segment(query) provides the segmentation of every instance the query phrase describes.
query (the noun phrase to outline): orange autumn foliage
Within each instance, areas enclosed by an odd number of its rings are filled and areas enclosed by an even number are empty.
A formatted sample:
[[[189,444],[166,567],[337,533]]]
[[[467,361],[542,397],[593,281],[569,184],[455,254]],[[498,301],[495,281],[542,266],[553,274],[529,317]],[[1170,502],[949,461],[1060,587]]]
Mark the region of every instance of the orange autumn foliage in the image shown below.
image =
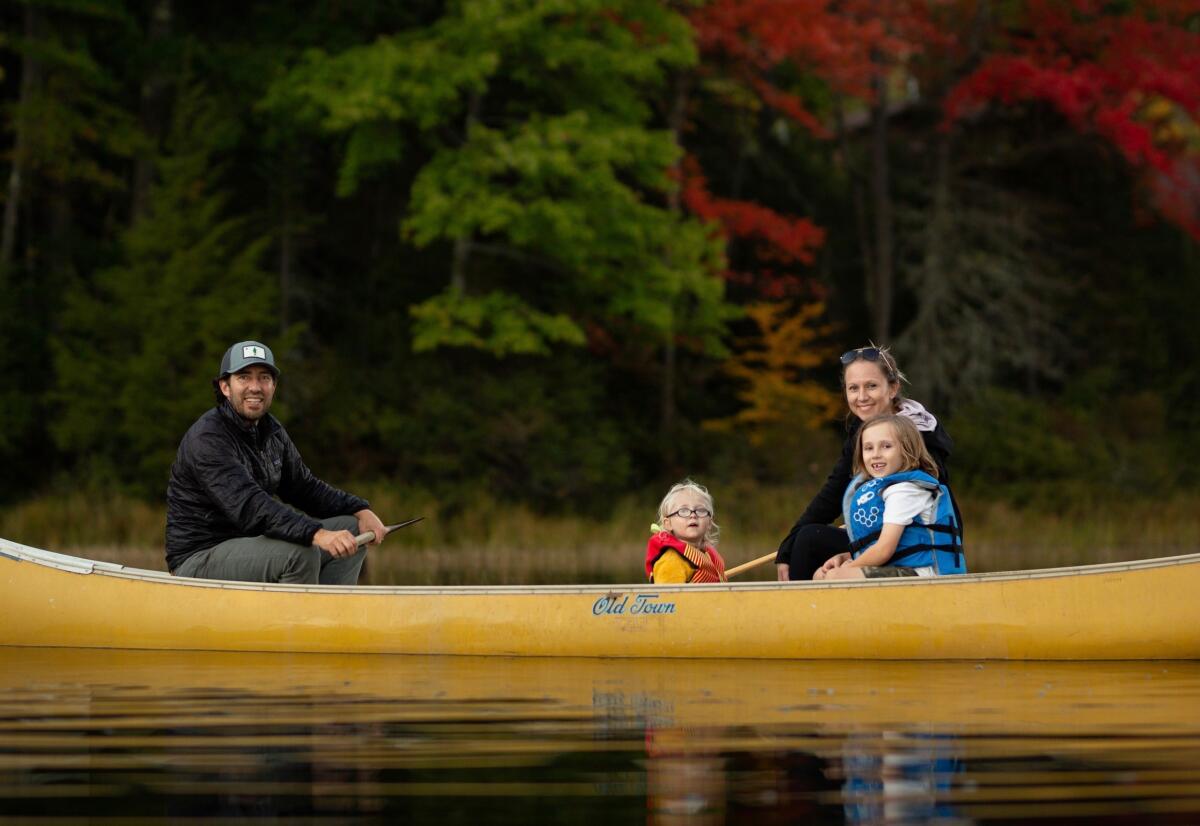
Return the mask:
[[[824,303],[819,301],[796,306],[789,302],[751,304],[745,312],[757,325],[757,333],[738,342],[737,354],[724,365],[725,372],[743,384],[736,396],[745,407],[733,416],[704,423],[709,429],[747,431],[752,444],[761,444],[771,430],[781,426],[811,431],[819,429],[837,415],[842,406],[841,396],[813,378],[813,370],[832,362],[836,350],[828,341],[833,326],[821,321],[825,313]]]

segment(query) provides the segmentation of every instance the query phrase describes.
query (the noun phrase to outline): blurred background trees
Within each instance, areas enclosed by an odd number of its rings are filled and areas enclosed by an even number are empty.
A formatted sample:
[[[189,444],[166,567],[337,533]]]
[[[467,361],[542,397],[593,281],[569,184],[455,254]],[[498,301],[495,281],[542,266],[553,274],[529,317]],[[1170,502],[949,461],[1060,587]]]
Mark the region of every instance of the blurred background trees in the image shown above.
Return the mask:
[[[1200,482],[1194,463],[1179,461],[1200,439],[1200,339],[1192,312],[1200,293],[1200,1],[842,0],[628,0],[189,4],[166,0],[14,0],[0,7],[3,185],[0,286],[0,496],[8,502],[57,485],[119,490],[158,500],[179,436],[208,403],[219,354],[233,340],[259,336],[273,345],[283,367],[279,411],[315,469],[334,479],[404,479],[454,509],[478,492],[543,509],[602,509],[613,496],[697,474],[712,482],[794,482],[831,461],[841,419],[837,353],[870,341],[895,345],[917,397],[947,421],[958,442],[955,483],[1025,501],[1049,488],[1152,494]]]

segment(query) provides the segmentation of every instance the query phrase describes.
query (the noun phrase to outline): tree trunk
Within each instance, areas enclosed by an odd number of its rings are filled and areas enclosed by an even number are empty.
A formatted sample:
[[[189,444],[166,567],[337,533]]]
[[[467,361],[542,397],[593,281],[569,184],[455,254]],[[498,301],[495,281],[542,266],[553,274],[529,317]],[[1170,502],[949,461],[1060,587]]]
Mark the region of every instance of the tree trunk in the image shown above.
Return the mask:
[[[939,280],[945,275],[947,257],[945,248],[949,226],[950,181],[951,171],[950,159],[951,137],[948,130],[940,132],[937,136],[935,147],[935,166],[932,208],[930,220],[929,237],[926,259],[931,270]]]
[[[37,8],[30,3],[24,3],[24,34],[26,45],[22,57],[22,76],[15,120],[15,135],[12,156],[12,163],[7,187],[2,230],[0,234],[0,266],[7,266],[13,262],[15,251],[19,210],[24,193],[24,184],[27,173],[31,122],[29,113],[33,97],[40,82],[40,65],[34,57],[29,44],[34,42],[38,29]]]
[[[139,155],[135,162],[133,178],[131,209],[131,224],[135,225],[145,215],[149,205],[149,192],[153,182],[158,145],[166,125],[165,97],[168,81],[164,68],[156,61],[151,67],[147,76],[142,82],[140,112],[141,128],[151,143],[153,148]],[[152,10],[147,32],[149,43],[148,51],[153,55],[161,43],[171,32],[173,16],[172,0],[157,0]]]
[[[468,233],[456,238],[454,242],[450,280],[450,286],[453,291],[461,294],[466,292],[466,271],[472,249],[472,236]],[[477,92],[472,92],[469,98],[466,117],[464,124],[464,143],[470,139],[470,133],[474,125],[478,120],[482,102],[482,95]]]
[[[849,181],[852,195],[855,230],[859,246],[859,255],[862,267],[864,288],[868,289],[874,278],[874,254],[870,231],[867,224],[867,216],[866,197],[861,173],[855,168],[840,95],[835,94],[833,99],[834,113],[841,164]]]
[[[894,246],[887,137],[888,115],[887,79],[881,72],[874,81],[876,96],[871,112],[871,193],[876,257],[872,271],[868,294],[871,305],[871,324],[872,340],[882,346],[888,342],[891,327],[894,286],[893,251]]]
[[[463,235],[456,238],[454,242],[452,258],[452,266],[450,280],[450,288],[457,293],[464,293],[466,289],[466,268],[471,252],[472,242],[469,235]]]
[[[668,323],[664,339],[660,404],[660,435],[666,463],[671,464],[675,461],[674,435],[676,418],[677,347],[675,326],[676,306],[672,302],[668,304]],[[686,116],[690,76],[681,72],[676,78],[674,93],[668,124],[673,143],[682,149],[682,133]],[[682,211],[680,194],[682,171],[681,162],[677,161],[673,168],[677,185],[668,191],[667,203],[670,214],[678,216]]]
[[[285,333],[290,325],[290,309],[295,278],[294,268],[295,259],[294,201],[291,182],[286,180],[282,182],[280,197],[281,201],[281,216],[279,262],[280,312],[279,331],[281,336]],[[285,164],[285,170],[289,168],[291,164]]]

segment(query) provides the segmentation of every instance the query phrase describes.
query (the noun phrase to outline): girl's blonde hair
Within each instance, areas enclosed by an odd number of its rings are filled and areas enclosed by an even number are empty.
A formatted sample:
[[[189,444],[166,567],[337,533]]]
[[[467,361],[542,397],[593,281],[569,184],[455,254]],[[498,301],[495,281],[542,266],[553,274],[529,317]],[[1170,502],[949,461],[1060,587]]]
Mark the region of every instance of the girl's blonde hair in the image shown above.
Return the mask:
[[[709,526],[704,535],[704,543],[715,548],[719,541],[720,529],[716,521],[715,506],[712,496],[705,487],[688,478],[681,481],[672,486],[662,500],[658,508],[657,525],[663,525],[666,519],[671,512],[670,505],[673,498],[678,494],[685,492],[692,492],[702,499],[711,514]]]
[[[899,472],[914,470],[924,471],[936,479],[939,475],[936,463],[929,452],[915,424],[907,416],[892,414],[884,414],[870,418],[863,423],[856,436],[853,458],[853,471],[855,475],[867,472],[862,457],[863,434],[870,428],[882,424],[890,424],[896,436],[903,459],[903,465]]]

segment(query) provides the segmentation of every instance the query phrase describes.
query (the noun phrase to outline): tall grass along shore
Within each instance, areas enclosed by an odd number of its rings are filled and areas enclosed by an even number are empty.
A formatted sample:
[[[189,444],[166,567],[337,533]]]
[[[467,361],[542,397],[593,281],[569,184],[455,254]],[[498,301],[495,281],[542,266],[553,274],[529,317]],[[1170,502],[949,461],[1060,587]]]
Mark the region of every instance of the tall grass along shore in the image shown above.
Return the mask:
[[[369,559],[365,581],[374,584],[488,584],[629,583],[643,580],[642,557],[656,501],[634,496],[615,502],[607,516],[539,515],[526,508],[481,498],[456,515],[439,514],[437,503],[423,492],[367,491],[375,509],[387,522],[424,515],[425,521],[396,532]],[[1050,513],[1019,509],[1007,503],[963,500],[968,560],[972,571],[999,571],[1149,558],[1191,552],[1200,548],[1200,492],[1166,502],[1122,500]],[[23,544],[133,567],[163,570],[164,508],[115,495],[74,494],[62,497],[40,497],[0,511],[0,536]],[[718,501],[718,520],[722,530],[721,552],[731,567],[772,551],[802,508],[802,498],[795,489],[746,485],[726,489]],[[739,575],[740,580],[773,579],[774,564],[768,563]]]

